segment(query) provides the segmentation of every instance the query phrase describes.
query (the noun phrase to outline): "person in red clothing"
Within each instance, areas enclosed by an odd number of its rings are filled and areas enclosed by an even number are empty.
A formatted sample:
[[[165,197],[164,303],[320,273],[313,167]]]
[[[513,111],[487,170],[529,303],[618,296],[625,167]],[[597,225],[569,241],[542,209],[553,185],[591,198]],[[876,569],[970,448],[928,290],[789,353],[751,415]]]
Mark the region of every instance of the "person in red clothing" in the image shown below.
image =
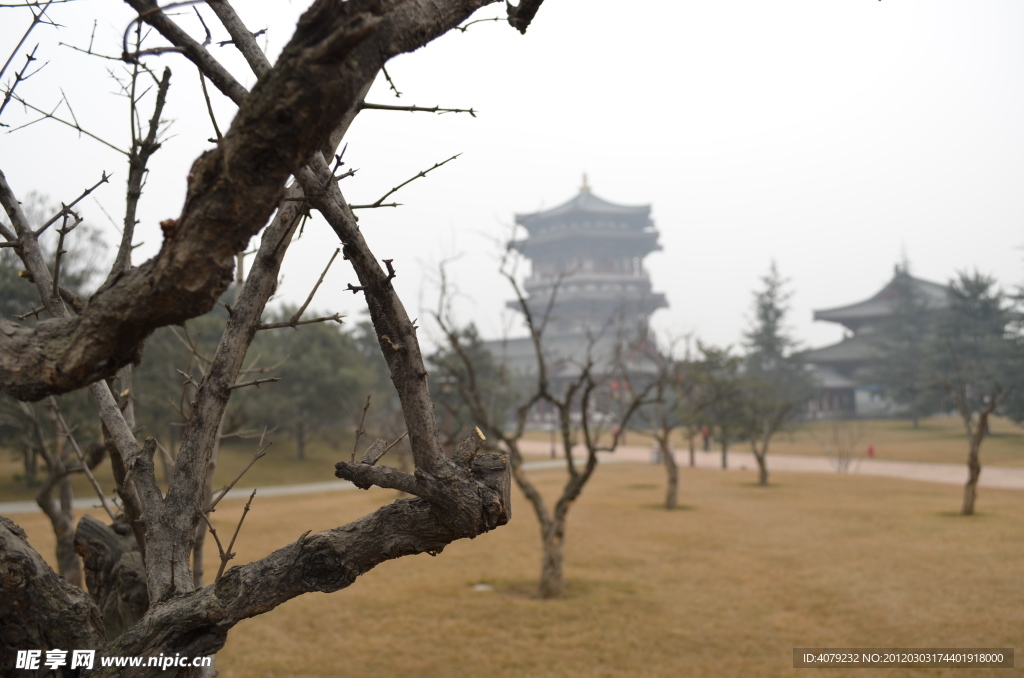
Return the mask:
[[[868,458],[874,458],[875,456],[875,449],[873,445],[869,443],[867,447],[867,454]]]
[[[708,425],[703,425],[700,430],[700,434],[703,440],[703,450],[708,453],[709,450],[709,442],[711,434],[711,431]]]

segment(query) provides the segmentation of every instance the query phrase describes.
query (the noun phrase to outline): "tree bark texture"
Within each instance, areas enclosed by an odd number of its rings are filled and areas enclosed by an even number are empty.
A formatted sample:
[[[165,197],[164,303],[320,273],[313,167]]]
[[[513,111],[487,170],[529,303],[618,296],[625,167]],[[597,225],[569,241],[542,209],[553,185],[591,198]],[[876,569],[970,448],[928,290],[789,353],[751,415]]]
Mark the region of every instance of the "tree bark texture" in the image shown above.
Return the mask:
[[[766,461],[766,452],[761,452],[755,451],[754,455],[758,465],[759,476],[758,483],[761,486],[768,486],[768,471]]]
[[[23,530],[6,517],[0,516],[0,666],[7,668],[15,666],[16,650],[52,648],[89,648],[101,646],[104,637],[103,622],[100,611],[90,596],[55,573],[29,544]]]
[[[672,452],[671,447],[666,439],[661,439],[658,441],[661,452],[662,459],[666,469],[667,479],[667,484],[665,502],[665,509],[671,510],[676,508],[678,501],[678,468]]]
[[[79,523],[75,535],[75,549],[82,558],[88,590],[102,613],[106,638],[116,638],[142,618],[147,610],[149,602],[142,556],[130,526],[124,520],[109,526],[86,514]]]
[[[539,584],[539,594],[541,598],[546,599],[560,598],[564,590],[563,558],[565,529],[565,515],[554,519],[542,528],[543,536],[543,548],[541,574]]]
[[[968,458],[968,479],[964,488],[963,501],[961,511],[961,515],[974,515],[974,506],[977,495],[977,485],[980,475],[981,467],[978,454],[978,449],[972,443]]]

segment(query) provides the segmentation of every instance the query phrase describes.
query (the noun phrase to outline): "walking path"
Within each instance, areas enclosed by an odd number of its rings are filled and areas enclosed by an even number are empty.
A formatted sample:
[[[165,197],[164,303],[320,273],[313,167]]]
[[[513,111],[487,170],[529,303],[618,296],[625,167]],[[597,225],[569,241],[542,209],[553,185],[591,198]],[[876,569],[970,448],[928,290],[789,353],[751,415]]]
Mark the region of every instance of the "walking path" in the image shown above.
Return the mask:
[[[848,468],[850,474],[885,476],[946,484],[963,485],[967,479],[966,465],[886,461],[866,459],[856,461]],[[824,457],[768,454],[768,472],[785,471],[836,473],[835,461]],[[1024,468],[983,467],[978,486],[990,488],[1024,490]],[[259,496],[279,496],[355,489],[351,483],[343,481],[329,481],[317,483],[259,488]],[[652,450],[646,447],[622,446],[614,453],[600,453],[601,463],[643,462],[652,464]],[[752,453],[731,450],[728,454],[728,470],[753,470],[758,467]],[[39,506],[33,501],[0,502],[0,515],[40,512]],[[721,451],[696,452],[696,467],[701,468],[721,468]],[[524,454],[547,455],[550,451],[550,443],[543,441],[523,441],[520,446]],[[528,461],[522,466],[526,470],[564,467],[563,460]],[[75,511],[100,507],[96,498],[79,498],[74,501]],[[245,499],[251,494],[252,488],[230,490],[226,499]],[[689,454],[685,451],[676,451],[674,456],[681,467],[689,467]]]
[[[949,484],[962,485],[967,481],[967,464],[947,464],[912,462],[884,461],[873,459],[862,459],[853,462],[847,472],[853,474],[883,476]],[[795,455],[768,454],[767,462],[769,472],[782,471],[837,473],[835,460],[824,457]],[[1024,468],[1015,468],[983,466],[978,486],[994,488],[1024,490]],[[601,453],[600,458],[603,463],[612,460],[652,463],[652,451],[650,447],[622,446],[614,453]],[[756,470],[757,464],[752,452],[728,451],[728,470]],[[698,468],[721,468],[721,454],[719,450],[708,452],[697,452],[695,461]],[[550,443],[543,441],[525,441],[520,445],[523,452],[529,454],[550,454]],[[675,451],[674,456],[680,466],[689,467],[689,451]]]

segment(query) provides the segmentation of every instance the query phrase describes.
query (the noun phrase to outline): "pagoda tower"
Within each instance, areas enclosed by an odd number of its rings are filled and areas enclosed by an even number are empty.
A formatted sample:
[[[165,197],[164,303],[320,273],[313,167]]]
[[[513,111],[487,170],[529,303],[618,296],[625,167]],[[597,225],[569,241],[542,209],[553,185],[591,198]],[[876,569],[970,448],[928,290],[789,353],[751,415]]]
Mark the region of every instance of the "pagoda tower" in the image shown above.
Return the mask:
[[[654,310],[668,306],[664,294],[654,292],[643,262],[645,256],[660,249],[657,232],[650,217],[650,205],[627,206],[611,203],[592,194],[585,175],[580,193],[566,203],[545,211],[515,215],[516,223],[526,229],[528,237],[511,244],[531,262],[531,273],[524,283],[527,305],[538,323],[551,305],[545,333],[564,337],[624,333],[646,338],[649,319]],[[507,304],[513,310],[521,310],[517,300]]]

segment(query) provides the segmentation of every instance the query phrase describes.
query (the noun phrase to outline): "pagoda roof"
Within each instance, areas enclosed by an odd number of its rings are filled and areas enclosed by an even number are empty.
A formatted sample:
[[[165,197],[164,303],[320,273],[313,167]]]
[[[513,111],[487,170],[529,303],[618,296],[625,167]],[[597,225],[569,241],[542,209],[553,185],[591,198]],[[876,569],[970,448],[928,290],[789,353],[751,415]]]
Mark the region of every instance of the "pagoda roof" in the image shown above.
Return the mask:
[[[575,197],[562,204],[550,209],[532,213],[516,214],[515,218],[517,223],[532,231],[535,228],[544,229],[548,224],[568,222],[577,219],[600,220],[604,221],[611,220],[621,223],[627,223],[639,229],[650,226],[650,205],[623,205],[612,203],[593,194],[588,188],[584,187]]]
[[[815,365],[811,376],[816,380],[820,388],[825,389],[845,389],[856,388],[859,384],[855,381],[841,374],[831,367],[822,365]]]
[[[816,349],[809,350],[801,354],[806,362],[816,365],[843,364],[860,363],[868,361],[872,358],[874,349],[867,339],[862,336],[857,335],[845,338],[836,344]]]
[[[545,258],[559,258],[565,248],[576,250],[584,243],[588,243],[591,247],[602,247],[625,255],[631,252],[638,257],[660,249],[657,232],[653,230],[643,231],[634,231],[565,230],[563,231],[543,231],[528,238],[514,241],[510,244],[524,255],[534,258],[538,255],[550,255]]]
[[[898,285],[901,281],[901,277],[909,282],[912,290],[930,309],[941,309],[947,305],[946,286],[912,277],[905,273],[897,271],[896,275],[883,289],[868,300],[844,306],[815,311],[813,320],[822,320],[840,323],[849,326],[855,326],[867,321],[877,320],[891,316],[895,311],[899,293]]]

